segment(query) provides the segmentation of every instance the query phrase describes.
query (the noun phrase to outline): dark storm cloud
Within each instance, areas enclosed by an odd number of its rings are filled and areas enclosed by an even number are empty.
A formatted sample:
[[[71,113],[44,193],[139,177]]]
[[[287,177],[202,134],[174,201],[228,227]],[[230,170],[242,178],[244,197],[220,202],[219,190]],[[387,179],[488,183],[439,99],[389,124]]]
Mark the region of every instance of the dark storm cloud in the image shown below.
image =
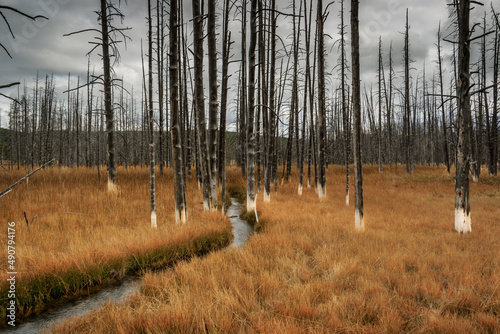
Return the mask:
[[[31,15],[45,15],[49,20],[37,19],[35,23],[14,13],[7,13],[7,17],[16,35],[15,39],[11,38],[4,22],[0,22],[0,42],[7,47],[13,59],[0,49],[0,84],[24,80],[30,87],[38,71],[41,77],[54,73],[59,98],[64,99],[62,92],[66,87],[68,71],[72,76],[71,86],[76,86],[76,75],[83,81],[87,70],[87,52],[93,47],[89,43],[95,36],[94,32],[64,37],[64,34],[86,28],[99,28],[95,11],[99,9],[98,0],[4,0],[1,4],[15,7]],[[443,31],[451,25],[449,1],[423,0],[371,0],[360,3],[360,43],[361,69],[363,84],[375,83],[378,61],[378,39],[382,37],[384,62],[387,70],[388,53],[391,42],[393,46],[393,62],[397,80],[401,80],[403,61],[402,52],[403,48],[406,11],[408,7],[410,30],[410,50],[413,70],[411,75],[415,77],[425,61],[427,71],[431,73],[435,68],[437,28],[440,21]],[[115,66],[116,77],[124,78],[127,89],[134,85],[136,94],[140,91],[142,78],[141,57],[141,38],[145,51],[147,42],[146,25],[147,1],[130,0],[121,4],[125,18],[122,26],[133,27],[127,33],[132,40],[120,46],[121,62]],[[335,42],[338,38],[340,1],[336,1],[329,9],[330,13],[325,24],[325,33],[332,37],[325,38],[328,64],[327,72],[332,74],[329,80],[333,86],[337,86],[338,74],[335,68],[339,55]],[[238,14],[232,12],[230,27],[234,43],[231,50],[234,60],[241,60],[241,25]],[[278,19],[278,33],[289,50],[292,42],[292,18],[280,15]],[[239,63],[232,63],[230,67],[230,108],[235,108],[233,102],[237,95]],[[184,1],[184,21],[189,47],[192,43],[191,27],[192,23],[191,1]],[[350,1],[345,1],[346,47],[347,59],[350,64]],[[0,114],[2,118],[2,126],[6,126],[9,101],[0,97]],[[484,10],[489,10],[489,4],[485,8],[477,7],[472,13],[471,22],[481,21]],[[96,51],[91,59],[91,68],[100,74],[101,62]],[[449,43],[442,43],[447,69],[451,68],[448,61],[451,50]],[[290,1],[278,1],[279,10],[291,14]],[[313,5],[312,29],[315,29],[316,13],[316,1],[308,1],[306,5]],[[17,96],[17,88],[1,91],[12,96]],[[221,48],[220,33],[216,44],[219,52]],[[277,52],[281,54],[282,43],[278,41]],[[220,14],[222,2],[217,3]],[[228,119],[234,119],[234,115],[228,115]],[[477,53],[473,48],[473,55]]]

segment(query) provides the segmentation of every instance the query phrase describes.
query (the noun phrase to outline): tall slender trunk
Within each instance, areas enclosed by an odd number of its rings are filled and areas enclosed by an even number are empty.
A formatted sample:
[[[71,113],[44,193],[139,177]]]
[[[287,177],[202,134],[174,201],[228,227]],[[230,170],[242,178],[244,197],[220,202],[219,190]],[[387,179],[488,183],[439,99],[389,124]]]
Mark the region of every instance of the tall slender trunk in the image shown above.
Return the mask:
[[[248,113],[246,138],[247,144],[247,211],[253,212],[256,206],[255,193],[255,135],[253,127],[254,120],[255,104],[255,52],[257,36],[256,18],[257,6],[257,0],[251,0],[250,32],[249,57],[248,95]]]
[[[164,2],[160,0],[157,0],[156,8],[157,22],[157,34],[156,38],[157,46],[157,65],[158,87],[158,102],[159,124],[158,123],[159,131],[159,139],[158,137],[159,151],[158,161],[160,172],[160,176],[163,176],[164,163],[165,159],[164,158],[163,126],[164,121],[163,98],[164,94],[163,89],[163,73],[164,41],[164,26],[163,22],[164,16],[163,8]]]
[[[381,82],[382,74],[381,76],[382,68],[382,43],[380,35],[379,37],[379,48],[378,71],[378,156],[379,172],[382,172],[382,121],[381,123],[382,115],[382,97]]]
[[[210,184],[210,166],[208,162],[207,151],[207,140],[205,114],[203,80],[203,18],[201,14],[200,4],[199,0],[192,0],[193,20],[194,50],[194,80],[195,84],[194,89],[194,103],[196,104],[197,124],[200,146],[200,164],[203,187],[203,198],[204,210],[206,211],[210,210],[211,197]]]
[[[267,165],[264,174],[264,202],[270,202],[270,187],[271,181],[273,175],[275,151],[275,128],[274,126],[276,117],[275,100],[275,72],[276,50],[276,15],[275,10],[276,4],[276,0],[271,0],[270,25],[270,42],[271,46],[270,61],[269,97],[269,103],[268,101],[269,109],[268,134],[268,141],[266,147]]]
[[[155,196],[155,161],[154,138],[154,129],[153,106],[153,72],[152,65],[153,67],[152,42],[152,28],[151,5],[151,0],[148,0],[148,93],[149,129],[149,140],[150,170],[150,200],[151,222],[151,228],[156,229],[157,227]],[[159,95],[163,95],[161,90]]]
[[[340,12],[341,19],[340,32],[341,38],[340,42],[341,58],[341,102],[342,108],[343,128],[344,150],[344,161],[346,173],[346,206],[349,206],[349,190],[350,168],[350,132],[349,111],[346,104],[346,89],[345,85],[346,79],[346,66],[345,39],[344,9],[344,0],[342,0],[341,5],[341,14]]]
[[[466,233],[471,232],[471,224],[469,194],[470,141],[470,132],[469,128],[471,124],[470,95],[470,75],[469,70],[470,52],[469,29],[469,20],[470,0],[460,0],[458,11],[458,25],[459,31],[458,36],[459,40],[458,53],[458,121],[457,164],[456,163],[455,190],[455,229],[460,233]]]
[[[448,149],[447,126],[446,127],[445,108],[444,89],[442,65],[441,48],[440,43],[441,37],[440,30],[440,26],[439,24],[437,45],[438,51],[438,56],[439,74],[440,84],[441,106],[442,120],[443,142],[443,148],[445,156],[444,155],[445,165],[446,165],[448,174],[450,174],[450,162]]]
[[[115,192],[117,189],[114,140],[114,113],[112,105],[111,86],[111,70],[109,49],[108,20],[108,13],[106,0],[101,0],[101,8],[100,12],[101,18],[101,25],[102,53],[104,76],[103,74],[104,92],[104,102],[106,121],[107,143],[107,156],[108,164],[107,168],[108,172],[108,192]]]
[[[363,191],[362,170],[361,150],[360,146],[361,136],[361,119],[360,74],[359,52],[358,9],[359,5],[358,0],[351,0],[351,32],[352,36],[351,41],[352,67],[353,112],[354,130],[353,140],[354,154],[355,186],[355,229],[360,232],[364,231]]]
[[[221,204],[223,216],[227,213],[225,205],[226,201],[226,123],[226,119],[228,91],[228,69],[231,41],[231,34],[228,28],[229,22],[230,4],[230,0],[225,0],[224,5],[223,33],[222,54],[223,58],[222,63],[222,74],[221,97],[220,120],[219,136],[218,159],[218,175],[219,185],[222,189]]]
[[[404,128],[406,160],[406,170],[408,174],[411,174],[411,146],[410,139],[411,127],[410,122],[411,117],[410,100],[410,77],[409,73],[410,69],[409,64],[410,63],[409,56],[409,33],[408,12],[408,8],[406,11],[406,24],[405,28],[404,49],[405,76],[404,111]]]
[[[241,65],[241,79],[240,108],[240,120],[239,124],[240,148],[239,153],[240,157],[239,162],[240,164],[242,177],[245,177],[246,155],[247,154],[246,133],[244,130],[248,121],[246,120],[248,111],[247,110],[247,91],[246,84],[247,80],[246,75],[247,68],[246,61],[246,40],[247,12],[246,6],[247,0],[242,0],[242,6],[241,13],[242,17],[241,22],[241,58],[242,56]]]
[[[210,180],[210,186],[211,192],[209,206],[211,210],[217,210],[217,113],[218,109],[217,88],[217,62],[215,21],[215,0],[208,0],[208,13],[207,31],[208,47],[209,96],[209,121],[208,144]]]
[[[178,72],[179,66],[178,53],[174,51],[169,53],[170,64],[169,68],[170,90],[171,133],[173,150],[172,148],[174,171],[174,183],[175,205],[175,217],[176,223],[185,223],[187,220],[187,210],[185,194],[183,168],[182,140],[180,128],[179,89],[179,79]],[[178,32],[178,17],[177,0],[171,0],[170,5],[170,10],[169,25],[170,33],[169,38],[170,50],[178,50],[179,45],[177,30]],[[198,17],[195,15],[195,22]]]
[[[310,46],[311,16],[309,19],[309,23],[308,25],[307,8],[307,3],[305,0],[303,1],[304,11],[304,27],[305,33],[306,55],[306,64],[304,86],[304,92],[302,118],[302,133],[301,135],[302,139],[300,148],[299,163],[299,183],[298,194],[302,196],[303,180],[303,169],[305,153],[306,134],[307,108],[308,85],[310,76],[310,65],[309,54]],[[312,8],[312,4],[310,7]]]
[[[326,177],[325,173],[326,165],[326,116],[325,93],[325,81],[324,58],[324,52],[323,13],[322,0],[318,0],[317,5],[317,35],[318,43],[317,47],[318,69],[318,100],[319,122],[319,146],[320,144],[319,153],[319,180],[318,195],[320,199],[326,196]]]

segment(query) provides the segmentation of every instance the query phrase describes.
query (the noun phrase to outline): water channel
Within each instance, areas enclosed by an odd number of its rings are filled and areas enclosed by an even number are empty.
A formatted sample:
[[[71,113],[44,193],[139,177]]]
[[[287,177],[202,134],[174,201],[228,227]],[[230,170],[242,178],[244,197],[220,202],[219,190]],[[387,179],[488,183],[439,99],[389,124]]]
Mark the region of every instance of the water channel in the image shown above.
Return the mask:
[[[48,328],[54,324],[75,316],[81,316],[86,314],[108,302],[119,303],[124,301],[134,293],[138,292],[142,281],[142,277],[132,276],[125,276],[119,283],[104,287],[95,293],[67,303],[44,312],[39,315],[26,318],[23,323],[13,328],[12,327],[0,329],[0,334],[7,333],[26,334],[37,333],[44,329]],[[254,230],[252,226],[240,218],[239,215],[243,207],[235,198],[231,198],[232,204],[227,210],[227,214],[232,223],[234,239],[229,247],[242,247]]]

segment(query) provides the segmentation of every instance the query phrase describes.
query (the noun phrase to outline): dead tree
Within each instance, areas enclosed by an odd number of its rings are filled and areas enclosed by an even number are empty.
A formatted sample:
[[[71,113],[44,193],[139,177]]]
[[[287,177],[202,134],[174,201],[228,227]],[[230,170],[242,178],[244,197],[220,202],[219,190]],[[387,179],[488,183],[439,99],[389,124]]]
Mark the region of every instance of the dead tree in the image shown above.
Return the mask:
[[[404,87],[404,129],[406,161],[406,170],[408,174],[411,174],[411,139],[410,135],[411,131],[411,126],[410,91],[410,76],[409,72],[410,70],[409,47],[409,33],[408,12],[408,8],[406,12],[405,38],[404,39],[404,82],[405,80]]]
[[[443,80],[442,60],[441,51],[441,47],[440,43],[441,39],[440,26],[439,24],[438,33],[437,47],[438,53],[438,59],[440,86],[441,107],[442,117],[443,143],[443,147],[445,156],[444,155],[445,162],[447,169],[448,174],[450,174],[450,163],[448,149],[447,130],[445,114],[445,101],[443,87],[444,87]]]
[[[103,74],[95,78],[91,83],[101,81],[103,85],[104,95],[104,107],[106,119],[108,170],[108,192],[114,192],[117,190],[116,185],[116,170],[115,155],[114,132],[114,111],[112,101],[112,94],[111,90],[113,83],[111,58],[114,65],[119,61],[120,57],[118,46],[121,41],[125,42],[130,38],[125,35],[125,31],[131,29],[127,27],[116,27],[113,23],[116,17],[123,21],[124,15],[112,0],[100,0],[100,10],[97,12],[100,23],[100,29],[93,28],[85,29],[63,35],[68,36],[75,34],[87,32],[99,33],[98,42],[90,42],[95,46],[86,54],[88,55],[100,47],[102,51],[103,69]],[[77,87],[74,89],[79,89],[82,87]]]
[[[460,233],[466,233],[471,232],[471,224],[469,194],[470,143],[470,131],[471,121],[470,98],[470,75],[469,71],[470,51],[469,17],[470,5],[470,0],[460,0],[457,10],[458,22],[458,89],[458,128],[457,159],[455,181],[455,229]]]
[[[317,47],[318,75],[318,102],[319,124],[319,176],[318,197],[322,198],[326,196],[326,150],[326,116],[325,93],[325,80],[324,57],[324,31],[323,27],[324,23],[322,0],[318,0],[317,5],[317,38],[318,42]]]
[[[208,0],[207,33],[208,47],[209,97],[209,114],[208,149],[209,158],[208,161],[210,166],[209,170],[210,188],[211,192],[209,205],[211,210],[217,210],[217,113],[218,109],[217,90],[217,61],[215,19],[215,0]]]
[[[355,229],[360,232],[364,231],[363,191],[362,171],[361,148],[360,144],[361,138],[361,105],[360,82],[359,44],[358,11],[359,4],[358,0],[351,0],[351,36],[352,74],[352,94],[354,131],[353,136],[354,169],[355,171]]]
[[[169,57],[170,102],[171,122],[172,151],[173,157],[174,181],[175,211],[175,217],[176,223],[185,223],[187,220],[187,211],[184,182],[183,183],[184,176],[183,165],[182,142],[180,124],[179,91],[179,61],[177,52],[170,52]],[[169,39],[170,50],[178,50],[179,45],[178,32],[178,11],[177,0],[171,0],[170,5],[169,30],[170,30]]]
[[[150,165],[149,163],[150,171],[150,199],[151,221],[151,228],[155,229],[157,228],[156,215],[155,192],[155,161],[154,138],[154,128],[153,105],[153,64],[152,29],[151,0],[148,0],[148,93],[149,129],[149,143]],[[161,90],[159,95],[162,95]]]
[[[256,206],[255,187],[255,135],[253,127],[254,127],[255,97],[255,53],[257,37],[257,14],[257,0],[251,0],[250,31],[250,37],[249,52],[248,56],[249,62],[248,89],[248,112],[246,132],[247,152],[247,212],[253,212]]]
[[[223,30],[222,55],[222,73],[220,118],[219,135],[218,158],[218,175],[219,185],[222,189],[221,203],[223,216],[226,212],[225,202],[226,204],[226,126],[227,101],[228,97],[228,68],[230,55],[231,39],[231,35],[229,28],[230,0],[224,0],[224,7]]]
[[[204,100],[203,75],[203,17],[201,13],[200,2],[199,0],[192,0],[193,17],[194,55],[194,101],[196,113],[197,127],[199,138],[200,163],[203,188],[203,200],[204,210],[206,211],[210,210],[211,197],[210,184],[210,166],[208,162],[207,149],[207,143],[206,126]]]

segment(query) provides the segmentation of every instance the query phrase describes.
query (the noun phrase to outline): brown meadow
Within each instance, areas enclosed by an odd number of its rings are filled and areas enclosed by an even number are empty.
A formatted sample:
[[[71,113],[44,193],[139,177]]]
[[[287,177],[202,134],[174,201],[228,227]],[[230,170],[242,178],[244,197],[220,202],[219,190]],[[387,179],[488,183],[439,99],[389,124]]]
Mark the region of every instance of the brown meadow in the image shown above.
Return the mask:
[[[146,270],[163,267],[197,254],[202,254],[227,245],[231,238],[230,221],[217,213],[203,213],[201,198],[195,182],[188,183],[187,198],[189,223],[183,226],[175,224],[172,179],[172,171],[168,169],[163,177],[157,176],[157,194],[158,230],[150,229],[149,192],[149,173],[147,169],[118,168],[119,193],[108,195],[105,181],[99,189],[97,170],[85,169],[54,168],[41,171],[0,199],[2,224],[6,231],[0,235],[0,244],[7,245],[7,222],[16,222],[16,266],[17,272],[16,297],[19,314],[18,319],[33,313],[38,313],[51,304],[74,298],[113,281],[128,273],[140,274]],[[7,262],[5,252],[5,261],[0,261],[0,307],[1,315],[5,320],[5,306],[7,302],[6,283]],[[27,173],[23,170],[2,173],[0,188],[4,189]],[[25,221],[23,210],[32,224],[28,227]],[[104,180],[106,171],[101,171]]]
[[[376,167],[365,167],[364,180],[366,232],[361,234],[354,231],[354,208],[345,206],[345,178],[340,167],[330,166],[327,176],[327,198],[319,201],[313,188],[305,189],[303,196],[297,195],[297,177],[280,187],[277,195],[272,194],[271,203],[264,203],[259,195],[258,210],[265,227],[262,232],[253,236],[244,248],[214,253],[205,258],[179,264],[170,272],[147,274],[140,292],[124,305],[109,304],[88,316],[60,325],[53,330],[57,333],[198,332],[278,332],[282,333],[355,332],[369,333],[390,332],[458,332],[467,333],[500,331],[500,259],[499,216],[500,184],[498,178],[483,175],[479,183],[471,185],[473,228],[472,234],[460,235],[454,232],[454,209],[453,178],[440,168],[417,168],[416,175],[408,176],[402,171],[378,173]],[[232,169],[230,178],[237,178],[238,171]]]
[[[407,176],[402,167],[393,172],[378,173],[377,167],[364,167],[365,233],[354,232],[354,206],[345,207],[345,177],[340,166],[330,166],[327,172],[327,197],[320,201],[312,188],[305,188],[302,197],[297,194],[298,177],[296,171],[289,183],[280,186],[276,196],[272,191],[270,203],[263,203],[259,194],[257,206],[263,229],[249,240],[243,249],[229,249],[177,264],[172,271],[146,274],[141,291],[124,304],[108,304],[86,316],[59,325],[51,330],[57,333],[257,332],[302,333],[341,332],[371,333],[390,332],[496,333],[500,331],[500,240],[498,236],[500,231],[500,179],[483,174],[478,184],[471,183],[472,234],[460,235],[454,231],[454,194],[453,177],[447,175],[443,168],[417,168],[415,175]],[[127,236],[133,239],[152,234],[148,229],[147,179],[126,181],[124,174],[118,182],[138,182],[144,191],[122,196],[144,197],[144,217],[136,236]],[[204,217],[221,220],[219,215],[191,211],[186,228],[201,229],[205,224],[196,223]],[[228,184],[241,190],[246,184],[235,167],[228,170]],[[110,208],[102,205],[102,199],[87,208],[93,215]],[[108,226],[123,224],[123,218],[100,224]],[[195,185],[191,185],[191,204],[198,195]],[[85,208],[68,206],[80,204],[67,201],[65,211]],[[102,257],[119,250],[102,247]],[[83,225],[90,217],[78,216],[79,222]],[[66,261],[74,261],[75,256],[65,255]],[[354,190],[351,186],[351,204],[354,199]],[[173,213],[173,196],[170,204]],[[123,228],[115,227],[116,233]]]

